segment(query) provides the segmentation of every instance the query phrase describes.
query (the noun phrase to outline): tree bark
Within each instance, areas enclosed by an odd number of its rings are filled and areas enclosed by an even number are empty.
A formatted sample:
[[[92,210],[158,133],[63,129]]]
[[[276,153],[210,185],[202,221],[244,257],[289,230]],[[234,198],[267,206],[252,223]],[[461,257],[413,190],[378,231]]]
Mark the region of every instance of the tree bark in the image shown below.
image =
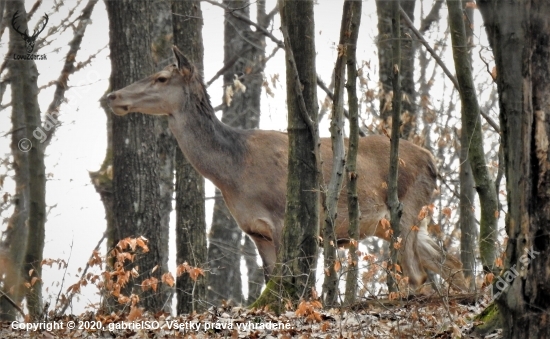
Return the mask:
[[[550,306],[550,291],[547,286],[550,276],[550,166],[548,159],[549,154],[550,126],[548,116],[550,112],[550,67],[548,61],[550,57],[550,3],[544,0],[499,1],[479,0],[477,3],[483,18],[496,63],[502,137],[505,162],[508,210],[506,218],[506,228],[508,239],[503,272],[493,287],[494,297],[504,320],[504,338],[550,338],[550,327],[548,323],[548,310]]]
[[[11,264],[5,278],[4,288],[11,299],[19,304],[25,294],[30,318],[37,321],[43,312],[42,299],[42,269],[41,265],[44,245],[46,207],[45,196],[45,188],[46,184],[44,158],[44,146],[33,136],[33,132],[42,127],[38,97],[37,79],[39,75],[34,61],[30,60],[20,61],[8,60],[9,77],[12,95],[12,118],[13,130],[11,147],[14,158],[16,193],[14,213],[10,219],[5,240],[2,247],[6,247]],[[27,17],[24,2],[19,0],[8,3],[5,14],[11,18],[18,12],[18,24],[20,32],[27,30]],[[10,57],[14,54],[26,55],[25,42],[13,27],[9,27],[9,41]],[[0,319],[14,320],[16,309],[5,299],[0,297]],[[24,281],[30,283],[30,288],[23,286]]]
[[[470,161],[475,182],[480,201],[481,214],[480,227],[480,238],[479,243],[481,260],[485,270],[491,272],[495,269],[494,264],[497,256],[498,224],[498,202],[494,182],[490,175],[486,164],[481,127],[480,109],[477,99],[476,89],[473,81],[472,70],[468,49],[468,44],[463,17],[461,1],[448,0],[447,3],[453,48],[453,53],[462,107],[462,133],[466,133],[467,141],[462,147],[468,147],[468,157]]]
[[[36,101],[32,100],[33,96],[29,94],[30,100],[25,100],[28,91],[33,91],[37,94],[36,82],[31,80],[32,75],[37,76],[37,69],[34,61],[23,62],[10,60],[7,65],[10,79],[12,110],[11,118],[13,133],[12,131],[11,149],[13,156],[13,164],[15,175],[14,180],[16,185],[14,199],[14,211],[9,220],[5,240],[2,245],[6,250],[11,265],[5,267],[5,277],[3,281],[3,291],[14,301],[19,304],[23,298],[25,292],[23,288],[24,276],[25,256],[29,231],[29,226],[27,222],[30,213],[29,209],[30,201],[30,183],[29,153],[24,151],[31,145],[26,145],[22,151],[20,141],[26,139],[29,134],[27,130],[27,110],[38,111]],[[5,16],[12,17],[18,10],[20,14],[20,29],[27,29],[26,14],[23,1],[15,1],[8,3]],[[9,32],[10,55],[14,53],[21,54],[26,54],[24,41],[19,34],[10,25]],[[14,321],[18,311],[4,298],[0,298],[0,320]]]
[[[283,299],[298,300],[302,297],[308,297],[315,280],[315,270],[317,257],[319,226],[319,199],[320,167],[318,127],[317,123],[318,111],[316,88],[315,47],[314,39],[315,35],[313,5],[313,1],[278,0],[282,21],[282,29],[285,40],[288,118],[289,153],[286,210],[281,244],[274,272],[263,293],[253,306],[269,305],[274,311],[281,311],[283,307]]]
[[[463,266],[464,276],[470,283],[469,288],[473,289],[475,285],[476,251],[478,231],[474,210],[475,186],[471,165],[468,159],[469,149],[469,136],[463,127],[460,136],[460,170],[459,179],[460,183],[459,204],[461,238],[460,241],[461,259]],[[464,20],[466,34],[466,38],[468,42],[468,54],[471,65],[472,60],[473,32],[471,25],[473,25],[473,8],[468,8],[463,4],[465,13]]]
[[[400,75],[402,84],[402,95],[408,99],[401,101],[402,107],[402,125],[400,131],[400,137],[407,139],[415,134],[416,122],[416,96],[414,76],[415,44],[413,43],[412,34],[406,25],[401,25],[400,34],[402,38]],[[392,47],[392,5],[393,1],[376,0],[378,23],[378,43],[379,77],[384,93],[391,93],[393,86],[392,82],[393,74]],[[391,106],[386,96],[382,94],[380,102],[380,117],[386,121],[392,115]],[[415,0],[402,2],[401,6],[410,19],[414,21]]]
[[[345,302],[348,306],[355,302],[357,291],[358,267],[359,258],[357,252],[357,242],[359,238],[359,206],[357,189],[358,175],[356,172],[356,162],[359,138],[359,111],[356,84],[357,80],[356,52],[362,9],[362,2],[358,1],[345,1],[351,8],[350,43],[347,49],[347,82],[346,86],[348,97],[350,132],[348,144],[348,152],[346,162],[346,173],[347,185],[348,205],[349,225],[348,234],[351,241],[348,249],[349,253],[348,270],[346,278]]]
[[[397,286],[396,275],[402,273],[397,269],[398,249],[398,240],[400,236],[400,223],[403,207],[398,197],[398,179],[399,157],[399,139],[400,131],[402,102],[401,97],[401,81],[400,77],[401,71],[401,36],[400,21],[401,21],[399,9],[400,5],[400,0],[395,0],[391,3],[392,21],[392,54],[391,77],[393,93],[392,112],[391,146],[390,153],[390,159],[388,179],[388,204],[390,211],[390,220],[392,231],[392,242],[396,241],[390,245],[391,257],[391,274],[388,275],[388,289],[391,293],[397,291]]]
[[[263,80],[265,36],[254,34],[247,23],[232,14],[237,13],[242,17],[250,18],[249,0],[224,0],[223,5],[233,10],[225,13],[224,38],[224,65],[230,65],[223,74],[224,84],[224,92],[222,121],[230,126],[245,129],[254,129],[259,127],[261,91]],[[210,239],[210,246],[209,250],[212,266],[212,275],[217,277],[210,284],[210,292],[209,301],[216,303],[224,299],[233,300],[239,303],[243,302],[241,274],[240,267],[242,254],[250,254],[250,248],[247,252],[241,247],[242,233],[229,212],[219,193],[217,193]],[[250,258],[246,261],[249,272],[252,276],[253,291],[262,283],[258,274],[259,267],[256,262],[256,258]],[[265,14],[265,2],[261,1],[258,10]],[[267,24],[261,21],[262,13],[258,17],[258,24],[263,26]],[[231,285],[227,285],[227,281],[232,281]]]
[[[187,160],[179,148],[176,148],[176,155],[176,264],[180,265],[186,262],[195,267],[201,267],[207,264],[207,245],[206,236],[204,178],[197,172]],[[199,72],[203,73],[203,57],[204,51],[202,33],[203,22],[200,1],[172,1],[172,15],[174,42],[176,46],[185,47],[185,52],[190,61],[198,67]],[[200,277],[194,282],[187,273],[176,278],[177,294],[177,313],[180,314],[204,311],[207,307],[206,300],[208,278]]]
[[[113,190],[114,212],[113,217],[115,229],[108,234],[108,247],[113,246],[119,239],[142,236],[148,239],[150,252],[138,256],[134,262],[134,266],[139,266],[140,276],[125,289],[124,294],[134,293],[140,296],[140,303],[148,310],[155,312],[169,310],[171,294],[166,284],[161,284],[156,292],[150,290],[146,292],[141,291],[141,281],[154,276],[160,281],[162,274],[168,271],[168,216],[172,207],[169,198],[172,194],[172,186],[167,185],[167,179],[173,172],[173,154],[166,119],[139,114],[131,114],[125,117],[113,116],[112,128],[113,152]],[[171,28],[170,7],[168,0],[158,2],[117,0],[118,1],[105,1],[109,17],[112,73],[110,81],[112,90],[121,88],[150,74],[159,68],[156,63],[162,61],[169,53],[171,34],[155,35],[163,31],[160,27],[155,27],[156,22],[170,23],[167,27]],[[156,266],[160,266],[155,272],[151,272]]]
[[[345,69],[348,56],[348,49],[356,43],[351,40],[352,24],[353,26],[352,18],[356,9],[350,1],[345,1],[343,11],[338,49],[338,54],[334,71],[335,79],[335,87],[332,110],[332,117],[330,127],[333,156],[333,163],[330,180],[327,188],[326,199],[324,209],[324,226],[323,233],[325,274],[323,287],[324,303],[325,306],[332,306],[337,302],[338,292],[338,274],[342,274],[334,268],[337,263],[341,266],[340,261],[336,256],[336,248],[338,239],[335,236],[335,226],[334,222],[337,216],[338,201],[342,187],[345,164],[344,127],[344,117],[343,110],[345,73]]]

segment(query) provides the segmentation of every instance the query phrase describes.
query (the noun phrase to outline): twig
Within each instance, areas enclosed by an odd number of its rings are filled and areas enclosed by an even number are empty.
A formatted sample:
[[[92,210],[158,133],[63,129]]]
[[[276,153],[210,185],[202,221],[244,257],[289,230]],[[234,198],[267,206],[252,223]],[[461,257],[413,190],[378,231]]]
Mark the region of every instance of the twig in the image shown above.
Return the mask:
[[[319,75],[317,75],[317,84],[326,94],[333,102],[334,99],[334,95],[322,80],[321,80]],[[349,120],[349,112],[348,110],[344,108],[344,113],[345,117]],[[361,129],[359,129],[359,134],[361,137],[365,137],[366,135],[366,133]]]
[[[239,58],[250,50],[250,47],[249,47],[242,50],[234,56],[227,62],[224,65],[206,84],[206,87],[208,87],[219,77],[224,74],[224,72],[228,70],[230,68],[239,60]]]
[[[408,16],[406,12],[400,7],[400,13],[406,24],[412,31],[417,37],[421,43],[425,46],[428,51],[434,58],[438,64],[443,70],[444,72],[458,90],[460,90],[460,88],[457,80],[454,76],[446,66],[442,60],[424,38],[422,34],[418,31],[411,20]]]
[[[76,56],[81,44],[85,32],[88,25],[91,21],[90,18],[94,7],[98,0],[89,0],[88,4],[85,6],[79,19],[80,21],[78,26],[75,30],[73,39],[69,44],[70,48],[65,58],[65,63],[58,79],[53,99],[48,108],[46,114],[50,115],[56,112],[55,116],[57,116],[60,106],[64,98],[67,88],[67,84],[69,75],[74,73],[77,68],[74,65]],[[54,124],[53,127],[45,129],[46,131],[46,139],[42,147],[45,149],[49,143],[51,137],[56,131],[57,124]]]
[[[432,23],[435,22],[440,19],[439,12],[440,10],[444,1],[442,0],[436,0],[436,1],[434,5],[426,17],[422,20],[421,25],[420,32],[424,33],[425,32],[429,29]]]
[[[443,71],[451,81],[457,90],[460,92],[460,87],[456,78],[450,71],[442,60],[424,38],[422,34],[415,28],[414,24],[403,9],[400,6],[400,13],[406,24],[417,37],[418,39],[425,47],[432,56]],[[486,114],[480,110],[480,113],[483,117],[496,132],[500,134],[500,130],[497,124]]]
[[[66,276],[68,268],[72,254],[72,252],[74,241],[74,237],[72,241],[71,240],[70,251],[69,256],[66,264],[61,283],[58,294],[56,300],[55,304],[56,306],[58,302],[63,289]]]
[[[66,299],[62,308],[61,311],[57,312],[56,316],[60,316],[63,315],[70,304],[72,300],[72,299],[76,293],[73,288],[71,293]],[[98,251],[101,245],[105,239],[107,235],[107,232],[104,232],[101,238],[98,242],[91,255],[90,258],[91,259],[93,258],[94,252]],[[85,276],[87,272],[90,267],[90,260],[88,260],[87,264],[82,272],[81,277]]]
[[[10,298],[6,293],[1,290],[0,291],[0,296],[5,298],[23,317],[24,318],[25,318],[25,314],[18,304]]]
[[[220,3],[218,3],[212,0],[201,0],[203,1],[219,7],[223,9],[235,17],[254,27],[268,37],[276,44],[281,48],[284,48],[284,43],[280,40],[275,37],[272,33],[262,26],[254,22],[247,17],[235,11]],[[269,18],[273,16],[278,10],[273,10],[265,18]]]

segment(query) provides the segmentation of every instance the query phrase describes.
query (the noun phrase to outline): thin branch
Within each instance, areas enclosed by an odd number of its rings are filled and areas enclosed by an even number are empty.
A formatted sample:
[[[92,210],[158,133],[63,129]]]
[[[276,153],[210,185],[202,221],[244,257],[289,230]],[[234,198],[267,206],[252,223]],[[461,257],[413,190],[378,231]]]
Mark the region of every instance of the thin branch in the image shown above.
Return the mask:
[[[424,45],[427,50],[432,56],[443,71],[451,81],[457,90],[460,92],[460,88],[456,77],[452,74],[443,61],[437,54],[425,39],[421,33],[415,28],[414,24],[403,9],[400,6],[400,13],[406,24],[417,37],[420,42]],[[485,113],[480,110],[480,113],[493,129],[498,133],[500,133],[499,126]]]
[[[58,115],[60,106],[64,99],[65,93],[68,87],[67,84],[69,76],[75,72],[77,68],[74,65],[76,56],[79,49],[85,32],[87,27],[91,22],[90,18],[94,7],[98,0],[89,0],[88,4],[84,8],[79,18],[80,22],[75,30],[73,39],[69,44],[70,48],[65,59],[65,63],[58,79],[53,99],[48,108],[46,114],[51,115],[55,112],[55,117]],[[54,124],[53,127],[46,129],[46,140],[42,148],[46,148],[57,128],[57,124]]]
[[[440,18],[439,12],[442,7],[444,1],[442,0],[436,0],[435,4],[434,5],[426,17],[421,21],[421,25],[420,32],[424,33],[430,28],[431,24],[439,20]]]
[[[107,235],[107,232],[104,232],[101,238],[98,242],[93,251],[91,256],[82,272],[81,277],[84,277],[87,273],[87,272],[90,267],[90,262],[92,258],[93,260],[94,254],[94,252],[97,252],[105,239]],[[61,311],[57,312],[56,316],[60,316],[64,314],[70,304],[72,300],[72,299],[76,293],[74,289],[72,291],[71,289],[71,294],[66,298],[62,308]]]
[[[460,88],[458,82],[454,76],[446,66],[442,60],[433,49],[425,39],[421,33],[417,30],[413,23],[404,10],[400,6],[400,13],[406,24],[412,31],[417,37],[421,43],[425,46],[428,51],[434,58],[438,64],[443,70],[444,72],[454,85],[458,91]]]
[[[308,128],[314,139],[316,134],[316,129],[315,124],[312,120],[308,113],[304,98],[302,92],[300,79],[291,45],[290,40],[286,27],[282,26],[281,29],[285,42],[285,49],[291,70],[296,81],[296,86],[294,86],[294,90],[298,99],[298,103],[302,117]]]
[[[254,27],[272,40],[276,44],[281,48],[284,48],[284,44],[281,40],[277,39],[274,35],[265,28],[249,19],[249,18],[235,11],[220,3],[218,3],[212,0],[201,0],[208,3],[221,8],[235,17]],[[278,11],[274,10],[269,13],[268,17],[270,16],[272,17]]]
[[[317,75],[317,83],[318,87],[320,87],[333,102],[334,100],[334,95],[333,93],[326,85],[321,79],[319,75]],[[349,115],[350,117],[348,110],[344,108],[344,113],[345,117],[349,120]],[[361,137],[365,137],[366,133],[361,129],[359,129],[359,134]]]
[[[241,56],[250,50],[250,47],[249,47],[242,50],[237,54],[232,57],[229,61],[227,61],[221,69],[206,83],[206,87],[208,87],[222,75],[238,61]]]
[[[24,318],[25,318],[25,314],[19,305],[9,297],[6,293],[1,290],[0,291],[0,297],[4,297],[23,317]]]

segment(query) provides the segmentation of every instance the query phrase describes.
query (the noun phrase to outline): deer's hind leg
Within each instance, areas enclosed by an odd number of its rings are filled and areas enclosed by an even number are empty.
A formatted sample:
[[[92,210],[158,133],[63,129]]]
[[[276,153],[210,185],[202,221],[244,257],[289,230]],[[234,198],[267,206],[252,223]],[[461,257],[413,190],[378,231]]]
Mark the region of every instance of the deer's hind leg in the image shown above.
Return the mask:
[[[440,275],[451,285],[455,288],[463,290],[467,290],[462,270],[462,265],[460,261],[450,254],[443,250],[429,234],[427,228],[430,219],[428,216],[420,222],[417,217],[419,211],[405,207],[401,222],[401,227],[402,247],[400,254],[401,263],[405,275],[408,276],[412,284],[417,286],[424,283],[427,277],[426,269],[432,271]],[[418,227],[413,228],[413,225]]]

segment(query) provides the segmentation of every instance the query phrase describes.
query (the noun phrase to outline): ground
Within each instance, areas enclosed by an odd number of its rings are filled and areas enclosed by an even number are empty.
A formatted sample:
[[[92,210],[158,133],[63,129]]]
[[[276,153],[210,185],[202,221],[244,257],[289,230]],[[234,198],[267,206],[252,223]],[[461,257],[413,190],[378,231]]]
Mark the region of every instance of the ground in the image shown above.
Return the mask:
[[[473,326],[479,323],[474,317],[481,313],[489,303],[490,298],[462,295],[445,297],[433,296],[417,297],[407,301],[372,300],[366,300],[350,308],[335,308],[323,311],[319,302],[303,302],[294,310],[289,310],[277,315],[265,309],[252,309],[228,306],[216,308],[212,307],[204,313],[174,317],[166,314],[151,315],[137,311],[133,314],[119,316],[115,315],[102,316],[89,313],[79,316],[66,316],[61,319],[36,323],[3,323],[0,332],[0,339],[17,338],[186,338],[364,338],[502,338],[499,331],[482,336],[473,335]],[[63,328],[52,329],[52,326],[62,324]],[[23,329],[29,325],[29,330]]]

